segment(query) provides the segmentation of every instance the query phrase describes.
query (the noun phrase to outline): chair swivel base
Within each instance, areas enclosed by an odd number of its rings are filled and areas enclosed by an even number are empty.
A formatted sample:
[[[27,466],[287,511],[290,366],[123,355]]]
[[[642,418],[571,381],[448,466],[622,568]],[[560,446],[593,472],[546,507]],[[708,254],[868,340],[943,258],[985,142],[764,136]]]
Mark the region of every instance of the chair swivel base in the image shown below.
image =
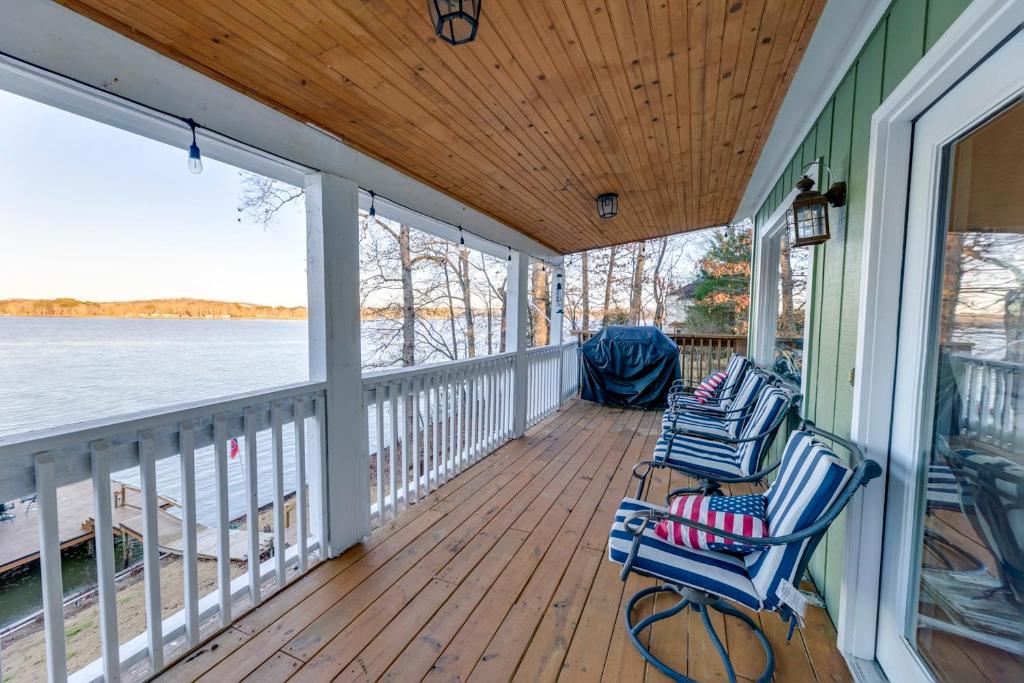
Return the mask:
[[[728,654],[710,619],[709,610],[712,609],[728,617],[737,618],[750,628],[759,641],[766,656],[766,665],[760,676],[756,679],[757,683],[766,683],[771,680],[775,666],[773,651],[766,637],[753,620],[717,597],[702,591],[665,584],[642,589],[630,599],[625,608],[625,625],[631,641],[634,646],[646,660],[671,679],[680,683],[698,683],[694,680],[676,671],[657,658],[639,639],[642,632],[657,622],[675,615],[689,608],[700,614],[705,629],[724,664],[730,683],[736,683],[736,675]],[[679,601],[667,609],[653,613],[634,625],[632,613],[637,603],[660,592],[670,592],[679,596]]]

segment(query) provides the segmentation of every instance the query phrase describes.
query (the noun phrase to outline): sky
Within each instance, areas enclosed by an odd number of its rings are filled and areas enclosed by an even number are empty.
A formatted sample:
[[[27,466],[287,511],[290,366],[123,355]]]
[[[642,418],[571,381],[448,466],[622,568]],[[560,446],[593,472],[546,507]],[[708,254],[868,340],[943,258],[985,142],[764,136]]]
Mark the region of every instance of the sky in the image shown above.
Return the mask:
[[[187,170],[187,150],[176,148],[26,99],[0,90],[0,255],[0,299],[71,297],[84,300],[107,301],[183,297],[290,306],[306,305],[305,220],[301,202],[287,209],[271,228],[238,222],[239,170],[204,156],[204,173],[195,176]]]

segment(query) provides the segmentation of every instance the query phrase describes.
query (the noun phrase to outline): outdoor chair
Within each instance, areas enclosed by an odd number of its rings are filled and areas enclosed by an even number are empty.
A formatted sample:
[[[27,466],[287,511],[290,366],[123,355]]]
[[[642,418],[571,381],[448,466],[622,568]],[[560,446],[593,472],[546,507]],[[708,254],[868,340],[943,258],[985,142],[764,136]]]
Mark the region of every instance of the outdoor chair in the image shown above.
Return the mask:
[[[697,406],[709,410],[724,410],[731,407],[731,401],[735,396],[748,369],[752,364],[749,359],[739,353],[733,353],[725,370],[725,378],[721,385],[702,403],[698,401],[694,392],[700,388],[701,382],[687,382],[683,380],[678,380],[671,385],[667,398],[668,407],[683,406]]]
[[[707,410],[699,404],[694,406],[684,405],[671,406],[664,412],[662,424],[663,431],[681,429],[707,435],[736,438],[749,416],[751,415],[762,390],[774,382],[774,378],[769,374],[755,367],[747,371],[736,396],[727,410]]]
[[[800,403],[801,395],[779,387],[770,387],[761,391],[751,415],[744,423],[737,436],[716,436],[682,428],[677,421],[663,433],[656,444],[653,459],[637,463],[633,470],[633,476],[640,479],[635,497],[642,498],[649,474],[654,468],[665,468],[684,473],[698,480],[698,486],[692,489],[679,489],[678,493],[697,492],[711,495],[719,491],[722,484],[758,482],[778,467],[778,463],[761,470],[766,455],[779,429],[793,408]]]
[[[16,515],[12,512],[15,507],[13,503],[0,503],[0,521],[12,521],[15,519]]]
[[[942,567],[926,566],[922,568],[922,602],[937,606],[948,617],[948,621],[923,613],[918,618],[919,627],[952,633],[1024,657],[1024,512],[1024,468],[1004,457],[979,453],[969,449],[951,450],[940,437],[936,445],[939,453],[943,456],[959,487],[960,509],[978,539],[991,553],[993,566],[987,568],[981,559],[959,549],[952,555],[941,555],[939,551],[957,547],[942,538],[943,544],[936,543],[935,534],[926,529],[926,546],[944,562]]]
[[[808,425],[790,435],[775,482],[762,495],[767,525],[766,538],[755,538],[728,532],[671,514],[669,509],[631,498],[623,499],[610,533],[609,559],[622,565],[620,577],[624,582],[631,571],[664,582],[632,595],[625,608],[625,626],[632,643],[646,660],[675,681],[693,681],[660,660],[641,639],[644,630],[689,608],[700,614],[705,629],[722,660],[730,681],[737,681],[730,658],[710,618],[710,610],[738,619],[751,629],[765,652],[766,664],[757,681],[766,682],[772,679],[775,661],[771,645],[755,621],[729,603],[734,603],[758,612],[774,612],[790,625],[789,637],[802,618],[805,599],[797,589],[814,549],[857,490],[882,472],[873,460],[864,460],[857,446],[832,434]],[[716,542],[725,543],[725,539],[759,548],[746,554],[681,547],[662,539],[655,531],[657,523],[664,520],[710,534]],[[659,593],[673,593],[679,601],[634,623],[633,610],[640,602]],[[852,471],[816,435],[845,447],[856,466]]]

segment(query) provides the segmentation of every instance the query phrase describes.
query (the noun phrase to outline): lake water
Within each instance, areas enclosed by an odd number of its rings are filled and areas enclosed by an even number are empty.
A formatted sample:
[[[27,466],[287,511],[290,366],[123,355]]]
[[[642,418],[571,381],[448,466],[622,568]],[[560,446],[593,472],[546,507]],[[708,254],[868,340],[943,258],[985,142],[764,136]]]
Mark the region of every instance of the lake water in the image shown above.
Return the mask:
[[[308,380],[307,322],[303,321],[0,317],[0,436],[91,420],[265,389]],[[217,525],[213,447],[196,451],[197,520],[205,526]],[[270,430],[257,434],[258,493],[261,506],[273,501]],[[234,519],[245,515],[244,438],[238,440],[243,455],[229,462],[229,516]],[[180,501],[180,462],[176,456],[157,462],[158,493]],[[363,365],[375,360],[380,329],[394,325],[363,321]],[[294,435],[291,425],[284,426],[285,492],[294,492]],[[138,485],[138,468],[113,474],[116,480]],[[447,321],[420,321],[443,329]],[[486,331],[481,320],[477,339],[485,339]],[[374,449],[375,430],[370,429],[370,448]],[[418,356],[425,356],[425,350],[417,349]]]

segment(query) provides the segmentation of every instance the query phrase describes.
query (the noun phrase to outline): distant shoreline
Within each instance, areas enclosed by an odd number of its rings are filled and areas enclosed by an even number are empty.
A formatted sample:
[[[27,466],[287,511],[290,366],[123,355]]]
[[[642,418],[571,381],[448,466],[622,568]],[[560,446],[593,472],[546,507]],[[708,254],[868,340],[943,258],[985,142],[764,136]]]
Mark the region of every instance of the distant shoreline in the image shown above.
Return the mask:
[[[184,298],[106,302],[83,301],[71,298],[52,299],[14,299],[0,300],[0,316],[16,317],[55,317],[133,319],[251,319],[306,320],[308,316],[305,307],[268,306],[241,302],[229,302]]]
[[[12,299],[0,300],[0,317],[76,318],[209,320],[308,320],[307,308],[303,306],[287,307],[198,299],[181,298],[108,302],[96,302],[65,298],[51,299]],[[391,307],[368,307],[361,310],[361,320],[402,320],[401,312]],[[441,308],[424,308],[417,311],[417,318],[421,320],[446,320],[450,312]],[[474,315],[483,319],[487,313],[485,309],[474,309]],[[462,311],[457,309],[455,315],[462,316]],[[500,315],[500,311],[491,311],[494,316]]]

